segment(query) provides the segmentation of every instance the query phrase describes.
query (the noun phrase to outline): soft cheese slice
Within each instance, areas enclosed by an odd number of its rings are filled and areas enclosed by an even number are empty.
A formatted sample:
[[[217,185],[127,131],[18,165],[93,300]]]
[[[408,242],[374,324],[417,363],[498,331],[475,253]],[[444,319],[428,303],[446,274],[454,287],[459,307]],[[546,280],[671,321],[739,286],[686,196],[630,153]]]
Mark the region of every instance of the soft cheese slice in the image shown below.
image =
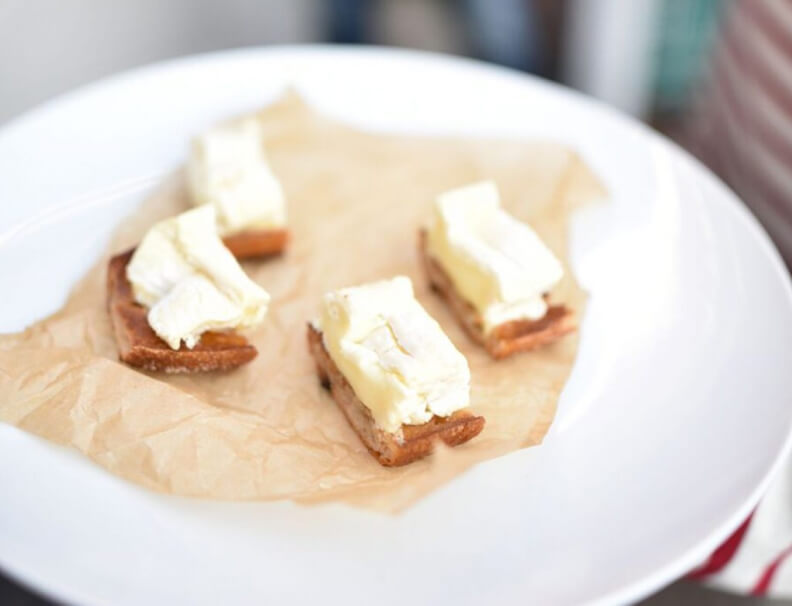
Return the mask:
[[[281,185],[270,169],[263,152],[260,127],[256,119],[248,119],[242,122],[220,126],[195,138],[192,144],[188,165],[188,181],[194,205],[212,204],[217,211],[218,230],[222,236],[248,229],[282,229],[286,223],[286,212],[284,194]]]
[[[323,341],[329,355],[349,382],[358,398],[370,410],[377,425],[386,432],[397,433],[403,424],[424,424],[435,415],[445,417],[469,405],[470,373],[466,359],[454,346],[437,323],[414,298],[412,284],[408,277],[400,277],[330,292],[323,297],[321,314],[316,326],[323,334]]]
[[[172,349],[178,349],[182,340],[190,350],[197,344],[203,332],[236,326],[239,321],[239,309],[234,303],[220,292],[208,278],[201,274],[194,274],[177,283],[172,290],[152,306],[147,317],[150,325],[157,335],[165,341]]]
[[[537,320],[544,316],[548,307],[543,297],[563,276],[563,268],[559,261],[529,226],[515,219],[501,208],[497,188],[493,182],[481,182],[441,194],[435,202],[433,221],[427,233],[427,251],[443,268],[450,277],[460,295],[469,301],[481,315],[485,331],[509,321],[522,319]]]
[[[193,274],[195,270],[185,257],[178,243],[178,224],[175,217],[159,223],[149,230],[136,250],[127,267],[127,276],[132,286],[136,301],[142,305],[150,307],[167,294],[177,283]]]
[[[188,348],[193,348],[204,331],[252,327],[260,323],[266,314],[270,296],[246,275],[230,252],[223,245],[216,231],[214,207],[205,205],[161,222],[151,228],[135,251],[127,267],[127,275],[137,302],[150,308],[147,318],[153,330],[173,349],[178,349],[182,340]]]
[[[199,271],[208,277],[217,289],[239,308],[239,315],[233,328],[244,328],[254,326],[260,323],[266,313],[269,300],[269,295],[247,276],[231,252],[225,247],[215,231],[214,216],[211,206],[203,206],[175,217],[178,225],[177,236],[178,246],[186,261]]]

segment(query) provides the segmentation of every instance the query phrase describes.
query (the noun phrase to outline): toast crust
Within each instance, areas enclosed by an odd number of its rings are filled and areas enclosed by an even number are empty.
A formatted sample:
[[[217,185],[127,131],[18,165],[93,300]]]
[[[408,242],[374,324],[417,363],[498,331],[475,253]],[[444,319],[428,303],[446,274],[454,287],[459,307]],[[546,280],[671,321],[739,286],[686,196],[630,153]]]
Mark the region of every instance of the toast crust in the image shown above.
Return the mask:
[[[126,276],[126,268],[134,249],[115,256],[109,262],[107,278],[108,308],[119,352],[120,360],[132,366],[152,371],[171,373],[189,373],[230,370],[248,362],[257,356],[257,351],[243,336],[230,332],[205,332],[192,350],[182,345],[179,350],[173,350],[154,333],[147,320],[147,309],[135,302],[131,286]]]
[[[223,238],[223,243],[237,259],[244,259],[281,254],[285,249],[289,239],[289,232],[285,229],[266,229],[254,230],[250,229],[229,235]]]
[[[460,410],[447,417],[434,416],[429,422],[419,425],[402,425],[398,433],[390,433],[378,428],[368,408],[359,400],[351,386],[329,355],[324,345],[321,332],[308,323],[307,332],[308,347],[315,361],[319,377],[324,387],[329,389],[336,403],[369,452],[384,466],[403,466],[428,455],[433,451],[435,443],[439,440],[452,447],[468,441],[480,433],[484,426],[485,419],[466,410]]]
[[[427,253],[427,235],[425,230],[419,230],[419,245],[420,255],[431,286],[447,303],[458,321],[472,340],[484,347],[493,358],[501,359],[520,352],[532,350],[554,342],[567,334],[576,330],[576,320],[572,310],[563,305],[549,305],[545,316],[537,320],[516,320],[504,323],[493,328],[489,333],[485,333],[483,321],[473,305],[461,296],[456,289],[450,277],[439,263]]]

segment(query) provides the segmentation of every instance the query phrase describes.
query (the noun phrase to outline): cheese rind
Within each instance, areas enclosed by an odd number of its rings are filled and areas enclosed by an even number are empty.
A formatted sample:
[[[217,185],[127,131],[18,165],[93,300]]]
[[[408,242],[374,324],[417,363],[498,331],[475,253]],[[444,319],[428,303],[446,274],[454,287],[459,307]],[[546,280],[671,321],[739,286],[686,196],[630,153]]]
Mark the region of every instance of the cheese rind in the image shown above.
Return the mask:
[[[126,269],[136,302],[150,308],[147,317],[153,331],[173,349],[179,349],[182,340],[188,348],[194,347],[203,331],[253,327],[263,321],[269,302],[269,295],[246,275],[230,252],[222,243],[216,231],[214,208],[207,204],[156,224],[151,228],[135,251]]]
[[[471,303],[480,314],[486,332],[505,322],[522,319],[537,320],[547,313],[547,305],[543,297],[563,276],[563,268],[560,262],[529,226],[515,219],[501,208],[497,188],[493,182],[481,182],[441,194],[435,201],[433,220],[427,232],[427,251],[446,271],[460,295]]]
[[[285,198],[282,187],[270,169],[263,152],[260,126],[255,119],[248,119],[242,122],[220,126],[196,137],[193,141],[188,164],[188,183],[193,203],[197,205],[212,204],[217,212],[218,231],[222,236],[248,229],[282,229],[286,224]]]
[[[349,382],[358,398],[371,412],[377,426],[390,433],[397,433],[401,426],[427,423],[434,415],[445,417],[469,405],[470,373],[466,359],[454,346],[437,323],[414,298],[410,278],[400,277],[330,292],[323,297],[320,317],[315,324],[322,333],[324,345],[329,355]]]

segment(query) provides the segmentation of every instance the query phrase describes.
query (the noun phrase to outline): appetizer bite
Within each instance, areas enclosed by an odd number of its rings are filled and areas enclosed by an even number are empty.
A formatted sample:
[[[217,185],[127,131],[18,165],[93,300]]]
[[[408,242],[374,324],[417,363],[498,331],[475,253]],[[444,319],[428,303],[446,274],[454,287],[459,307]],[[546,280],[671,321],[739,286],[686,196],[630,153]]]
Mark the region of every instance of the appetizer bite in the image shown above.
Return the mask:
[[[457,319],[471,338],[482,346],[496,359],[549,344],[575,329],[574,314],[562,304],[550,304],[549,291],[563,278],[563,266],[529,226],[517,220],[501,209],[498,190],[493,182],[481,182],[441,194],[435,202],[433,219],[430,227],[420,232],[420,250],[431,287],[445,299]]]
[[[323,297],[320,318],[308,325],[308,344],[315,361],[321,383],[330,390],[336,403],[371,454],[384,466],[404,465],[430,454],[437,439],[450,446],[462,444],[480,433],[486,420],[469,412],[470,373],[466,359],[454,346],[437,323],[414,298],[412,284],[408,277],[395,278],[330,292]]]
[[[194,205],[210,204],[216,209],[218,231],[226,245],[238,259],[282,253],[288,240],[285,203],[282,186],[271,171],[264,154],[260,126],[255,119],[250,118],[242,122],[220,126],[197,137],[193,141],[187,169],[189,190]]]
[[[228,370],[252,360],[257,354],[256,349],[242,336],[230,331],[257,326],[265,316],[270,298],[266,291],[249,279],[216,233],[214,206],[206,205],[158,223],[150,229],[137,248],[111,258],[108,271],[108,305],[121,360],[132,366],[171,373]]]

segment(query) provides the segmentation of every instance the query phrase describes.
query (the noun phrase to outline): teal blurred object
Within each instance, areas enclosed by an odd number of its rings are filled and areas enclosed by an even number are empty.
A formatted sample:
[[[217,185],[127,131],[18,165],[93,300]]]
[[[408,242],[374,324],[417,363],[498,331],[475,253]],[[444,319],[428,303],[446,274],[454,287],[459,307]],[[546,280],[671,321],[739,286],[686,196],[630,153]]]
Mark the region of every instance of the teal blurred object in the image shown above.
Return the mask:
[[[660,16],[658,26],[655,60],[654,95],[654,114],[671,114],[682,111],[688,105],[689,97],[698,80],[706,67],[708,55],[721,21],[722,16],[733,0],[664,0],[661,4]]]

